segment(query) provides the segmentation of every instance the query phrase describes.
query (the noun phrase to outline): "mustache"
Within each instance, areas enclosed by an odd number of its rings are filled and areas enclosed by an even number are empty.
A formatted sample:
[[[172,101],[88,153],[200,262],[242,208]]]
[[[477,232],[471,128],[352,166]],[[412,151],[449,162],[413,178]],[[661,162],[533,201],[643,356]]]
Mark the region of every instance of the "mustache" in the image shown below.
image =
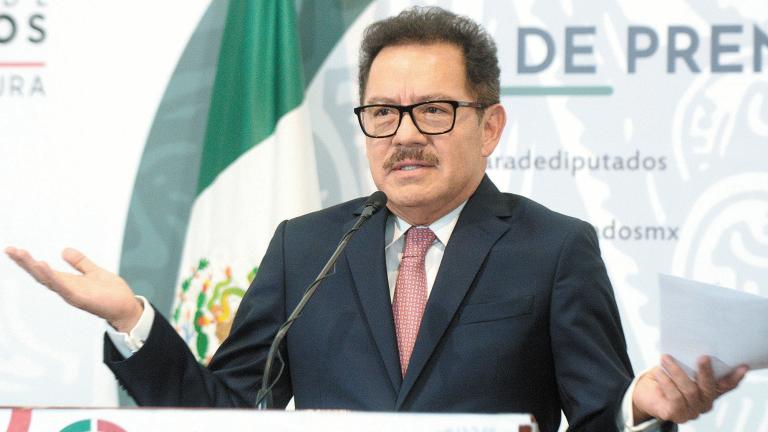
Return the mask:
[[[396,164],[406,160],[410,160],[418,162],[422,162],[426,164],[435,166],[439,165],[439,160],[437,156],[432,153],[427,151],[422,147],[401,147],[385,161],[383,168],[388,171],[393,169]]]

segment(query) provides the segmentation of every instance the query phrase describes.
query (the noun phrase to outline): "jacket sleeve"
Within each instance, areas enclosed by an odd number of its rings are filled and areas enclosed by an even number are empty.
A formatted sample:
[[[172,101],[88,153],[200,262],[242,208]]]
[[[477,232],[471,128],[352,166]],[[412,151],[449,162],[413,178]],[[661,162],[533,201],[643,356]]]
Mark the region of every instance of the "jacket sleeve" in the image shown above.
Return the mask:
[[[620,318],[614,295],[599,249],[599,245],[594,229],[586,223],[580,221],[565,237],[560,251],[553,283],[550,318],[551,341],[559,393],[571,431],[615,431],[618,427],[618,420],[623,396],[631,381],[633,373],[628,356]]]
[[[260,266],[256,277],[244,296],[237,313],[229,337],[223,342],[207,368],[199,364],[183,340],[161,314],[157,313],[148,338],[143,347],[127,359],[123,358],[106,335],[104,343],[104,362],[113,372],[121,384],[140,406],[229,407],[253,407],[257,390],[261,385],[261,377],[269,348],[276,331],[285,319],[284,254],[284,236],[286,221],[278,226]],[[275,406],[285,406],[292,396],[289,378],[287,354],[284,349],[280,351],[286,364],[282,377],[274,389]],[[280,370],[278,361],[273,370]]]

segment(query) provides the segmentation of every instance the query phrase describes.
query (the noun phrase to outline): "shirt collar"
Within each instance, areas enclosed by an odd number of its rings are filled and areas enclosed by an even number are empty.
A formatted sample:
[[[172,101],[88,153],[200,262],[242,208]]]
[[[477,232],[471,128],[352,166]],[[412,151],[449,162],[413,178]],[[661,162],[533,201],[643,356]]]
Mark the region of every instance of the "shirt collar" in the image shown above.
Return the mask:
[[[466,204],[466,200],[453,210],[428,226],[435,234],[438,240],[445,246],[446,246],[458,220],[459,215]],[[385,250],[389,248],[394,244],[400,241],[405,233],[412,225],[391,212],[387,222],[385,233]]]

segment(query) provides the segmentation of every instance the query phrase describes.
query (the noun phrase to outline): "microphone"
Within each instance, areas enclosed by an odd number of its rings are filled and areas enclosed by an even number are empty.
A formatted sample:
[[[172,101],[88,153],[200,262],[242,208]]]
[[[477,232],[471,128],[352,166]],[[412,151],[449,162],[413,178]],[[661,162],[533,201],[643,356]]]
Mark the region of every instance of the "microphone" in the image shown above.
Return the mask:
[[[376,191],[368,197],[364,205],[364,208],[361,214],[360,218],[364,218],[366,220],[386,205],[387,201],[387,197],[385,193],[381,191]]]
[[[365,201],[363,210],[353,226],[342,237],[337,247],[316,278],[307,288],[304,294],[285,322],[280,326],[270,347],[266,361],[262,379],[262,384],[256,396],[255,403],[256,408],[261,410],[273,408],[272,388],[279,381],[285,366],[279,347],[293,323],[298,319],[307,303],[314,294],[320,284],[326,277],[347,245],[351,238],[370,217],[386,205],[387,197],[383,191],[376,191]],[[276,356],[281,365],[274,380],[270,380],[272,366]]]

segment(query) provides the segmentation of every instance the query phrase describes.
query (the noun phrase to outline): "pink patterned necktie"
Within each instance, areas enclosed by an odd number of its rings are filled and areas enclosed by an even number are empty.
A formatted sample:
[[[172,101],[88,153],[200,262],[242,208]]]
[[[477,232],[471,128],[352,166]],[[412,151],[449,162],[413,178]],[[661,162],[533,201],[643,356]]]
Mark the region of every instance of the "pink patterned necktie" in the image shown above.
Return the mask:
[[[405,234],[406,242],[397,278],[393,304],[393,310],[401,367],[402,375],[405,376],[427,301],[427,284],[425,266],[425,255],[437,236],[428,228],[421,228],[411,227]]]

